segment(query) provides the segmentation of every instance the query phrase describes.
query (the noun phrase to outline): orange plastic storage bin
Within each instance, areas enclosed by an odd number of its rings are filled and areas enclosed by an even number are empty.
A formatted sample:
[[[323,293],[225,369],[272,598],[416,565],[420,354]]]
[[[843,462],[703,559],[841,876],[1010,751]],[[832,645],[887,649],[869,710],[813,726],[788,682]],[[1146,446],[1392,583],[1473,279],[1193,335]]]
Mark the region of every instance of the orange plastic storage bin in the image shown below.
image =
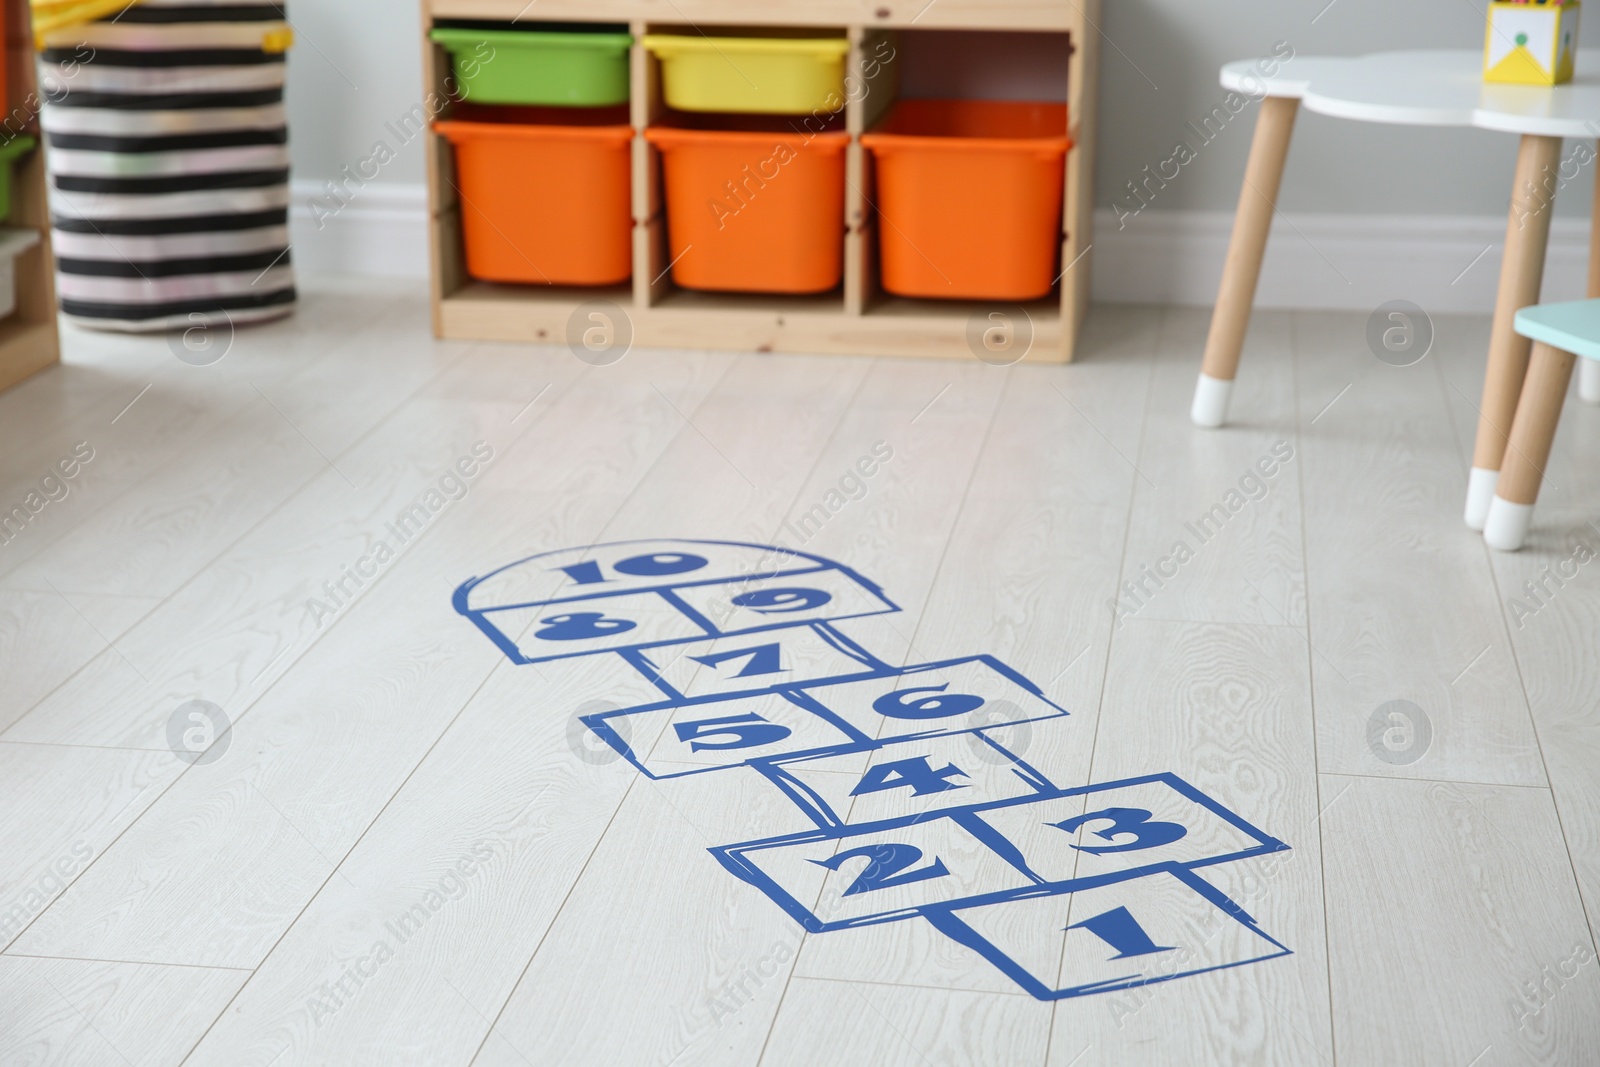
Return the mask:
[[[1047,295],[1054,284],[1061,245],[1066,153],[1071,149],[1065,104],[964,100],[906,100],[898,103],[881,127],[861,138],[876,160],[883,288],[901,296],[950,299],[1031,300]]]
[[[801,294],[826,292],[841,284],[843,261],[845,162],[849,134],[829,128],[816,132],[756,116],[682,116],[681,125],[650,127],[644,136],[662,152],[673,278],[682,287],[702,290]]]
[[[509,107],[459,109],[451,119],[435,123],[434,129],[454,146],[468,274],[484,281],[589,286],[613,285],[626,281],[632,274],[632,226],[630,144],[634,134],[626,106],[593,110]]]

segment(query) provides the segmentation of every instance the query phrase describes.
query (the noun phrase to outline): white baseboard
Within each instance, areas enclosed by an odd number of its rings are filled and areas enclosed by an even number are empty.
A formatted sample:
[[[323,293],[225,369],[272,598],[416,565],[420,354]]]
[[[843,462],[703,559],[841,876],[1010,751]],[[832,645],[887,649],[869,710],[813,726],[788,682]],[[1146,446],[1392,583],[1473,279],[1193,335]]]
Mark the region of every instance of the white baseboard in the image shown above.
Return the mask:
[[[1275,219],[1256,302],[1259,307],[1370,310],[1394,299],[1408,300],[1431,312],[1489,313],[1494,306],[1506,218],[1307,214]],[[1097,211],[1092,294],[1098,302],[1207,305],[1214,304],[1233,222],[1232,212],[1143,211],[1120,227],[1114,210]],[[1559,219],[1552,226],[1543,300],[1582,299],[1586,293],[1588,221]]]
[[[1325,215],[1280,216],[1275,220],[1257,299],[1259,307],[1369,310],[1393,299],[1409,300],[1431,312],[1486,313],[1493,308],[1506,223],[1504,218]],[[1215,300],[1232,225],[1232,212],[1143,211],[1119,228],[1116,211],[1096,212],[1093,296],[1099,302],[1210,306]],[[418,279],[428,275],[427,195],[424,185],[374,183],[356,191],[340,211],[329,216],[327,189],[319,182],[295,181],[291,187],[291,222],[296,266],[308,273]],[[1552,224],[1544,300],[1580,299],[1586,294],[1588,221],[1561,219]]]
[[[336,205],[322,182],[299,180],[292,182],[290,220],[294,262],[298,270],[315,275],[349,275],[402,278],[427,278],[429,270],[426,186],[375,182],[351,193],[343,207],[330,214],[330,205]]]

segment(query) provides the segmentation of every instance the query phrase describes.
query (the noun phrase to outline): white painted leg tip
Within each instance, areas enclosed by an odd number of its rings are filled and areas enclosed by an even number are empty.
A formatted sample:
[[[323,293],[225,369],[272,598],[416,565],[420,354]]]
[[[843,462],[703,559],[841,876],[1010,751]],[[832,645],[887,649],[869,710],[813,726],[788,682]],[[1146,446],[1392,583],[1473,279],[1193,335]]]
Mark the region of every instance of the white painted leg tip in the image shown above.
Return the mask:
[[[1220,428],[1226,421],[1234,381],[1213,378],[1201,373],[1198,380],[1191,413],[1192,421],[1198,426],[1205,428]]]
[[[1587,403],[1600,404],[1600,361],[1585,359],[1580,363],[1580,375],[1579,388],[1580,398]]]
[[[1496,496],[1491,503],[1484,529],[1484,541],[1492,548],[1503,551],[1517,551],[1523,546],[1531,526],[1534,505],[1514,504]]]
[[[1482,531],[1485,526],[1491,503],[1494,499],[1500,471],[1477,468],[1472,468],[1469,480],[1465,517],[1466,526],[1476,531]]]

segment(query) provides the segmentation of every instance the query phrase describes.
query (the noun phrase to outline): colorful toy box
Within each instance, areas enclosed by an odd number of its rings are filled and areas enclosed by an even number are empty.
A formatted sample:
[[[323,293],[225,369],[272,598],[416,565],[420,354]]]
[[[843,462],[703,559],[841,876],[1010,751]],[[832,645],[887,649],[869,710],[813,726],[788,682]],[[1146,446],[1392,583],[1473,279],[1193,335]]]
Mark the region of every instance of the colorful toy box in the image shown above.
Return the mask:
[[[1572,80],[1578,43],[1579,2],[1519,2],[1496,2],[1489,4],[1485,52],[1485,82],[1550,86]]]

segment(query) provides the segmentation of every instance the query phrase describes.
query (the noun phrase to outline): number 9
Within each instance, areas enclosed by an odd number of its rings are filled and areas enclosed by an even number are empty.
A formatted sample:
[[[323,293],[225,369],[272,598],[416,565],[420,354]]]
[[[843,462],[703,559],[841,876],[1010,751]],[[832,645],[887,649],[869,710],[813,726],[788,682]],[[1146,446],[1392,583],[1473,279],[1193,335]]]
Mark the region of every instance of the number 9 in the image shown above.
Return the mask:
[[[831,594],[821,590],[800,588],[785,589],[767,589],[741,594],[731,598],[731,604],[763,613],[791,612],[809,610],[823,605],[832,600]]]

